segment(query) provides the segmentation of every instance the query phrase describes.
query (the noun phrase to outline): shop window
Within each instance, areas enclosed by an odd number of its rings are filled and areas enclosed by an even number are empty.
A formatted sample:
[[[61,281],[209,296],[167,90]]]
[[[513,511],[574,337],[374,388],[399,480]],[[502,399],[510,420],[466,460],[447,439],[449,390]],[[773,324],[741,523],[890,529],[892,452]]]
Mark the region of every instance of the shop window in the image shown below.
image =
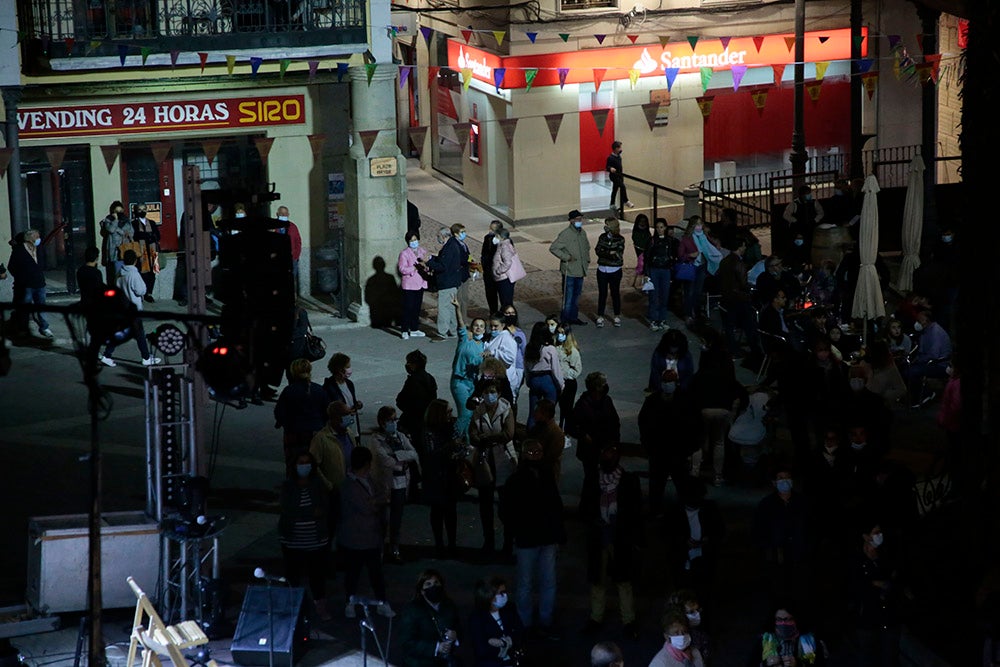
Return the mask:
[[[471,162],[478,163],[481,161],[480,152],[480,125],[478,121],[472,120],[469,132],[469,158]]]
[[[220,160],[218,155],[210,164],[206,156],[202,152],[192,153],[185,154],[185,164],[189,166],[195,166],[199,167],[200,178],[204,181],[214,181],[218,182]]]
[[[565,12],[586,10],[595,9],[618,8],[618,0],[560,0],[560,10]]]

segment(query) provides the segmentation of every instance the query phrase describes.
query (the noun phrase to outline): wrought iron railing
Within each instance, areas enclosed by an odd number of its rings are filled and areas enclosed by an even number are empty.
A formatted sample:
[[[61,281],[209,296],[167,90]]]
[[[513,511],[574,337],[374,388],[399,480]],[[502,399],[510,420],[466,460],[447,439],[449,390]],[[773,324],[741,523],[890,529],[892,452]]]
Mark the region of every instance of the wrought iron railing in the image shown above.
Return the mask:
[[[326,44],[364,43],[366,39],[366,0],[18,0],[19,28],[23,33],[42,40],[50,57],[113,54],[120,43],[137,43],[141,46],[161,46],[182,49],[258,48],[262,46],[307,46]]]

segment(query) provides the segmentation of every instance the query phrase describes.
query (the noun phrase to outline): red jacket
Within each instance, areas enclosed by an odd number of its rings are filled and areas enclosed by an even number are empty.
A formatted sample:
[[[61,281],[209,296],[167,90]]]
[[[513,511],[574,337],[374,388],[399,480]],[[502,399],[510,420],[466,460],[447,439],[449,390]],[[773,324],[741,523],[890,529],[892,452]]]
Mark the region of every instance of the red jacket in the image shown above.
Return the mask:
[[[288,226],[288,233],[291,244],[291,253],[293,261],[299,260],[302,249],[302,242],[300,233],[297,227],[293,222],[289,221]]]
[[[961,402],[960,379],[955,377],[949,379],[946,385],[943,393],[939,412],[937,418],[938,424],[947,431],[952,432],[956,432],[960,431],[961,425]]]

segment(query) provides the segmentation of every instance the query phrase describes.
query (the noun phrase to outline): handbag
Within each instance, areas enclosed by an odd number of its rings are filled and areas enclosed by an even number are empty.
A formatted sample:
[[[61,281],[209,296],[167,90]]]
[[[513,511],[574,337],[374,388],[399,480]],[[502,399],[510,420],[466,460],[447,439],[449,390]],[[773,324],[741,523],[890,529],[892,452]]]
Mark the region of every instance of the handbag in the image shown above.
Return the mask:
[[[515,253],[511,259],[511,265],[508,271],[508,278],[512,284],[526,276],[526,272],[518,255]]]
[[[494,483],[494,479],[493,472],[490,467],[488,457],[488,449],[476,449],[475,457],[473,465],[475,486],[480,488],[489,486]]]
[[[695,266],[692,262],[683,262],[675,265],[675,279],[682,281],[691,281],[695,280],[697,270]]]
[[[312,362],[323,358],[326,353],[326,345],[322,338],[313,334],[310,329],[305,335],[304,355],[306,359]]]
[[[433,292],[438,291],[435,272],[431,269],[422,264],[418,263],[415,266],[418,273],[427,283],[426,291]]]
[[[455,488],[460,495],[466,493],[475,486],[475,472],[472,463],[467,459],[463,457],[456,457],[454,460],[454,468]]]

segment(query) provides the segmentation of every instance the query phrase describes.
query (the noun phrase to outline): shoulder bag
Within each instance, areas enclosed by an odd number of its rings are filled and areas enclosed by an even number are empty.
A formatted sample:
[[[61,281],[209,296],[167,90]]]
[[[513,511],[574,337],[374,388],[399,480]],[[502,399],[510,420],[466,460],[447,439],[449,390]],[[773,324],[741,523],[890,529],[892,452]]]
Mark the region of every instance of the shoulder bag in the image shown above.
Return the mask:
[[[304,354],[305,358],[311,362],[322,359],[326,353],[326,345],[322,338],[313,334],[310,328],[305,335],[305,339]]]

